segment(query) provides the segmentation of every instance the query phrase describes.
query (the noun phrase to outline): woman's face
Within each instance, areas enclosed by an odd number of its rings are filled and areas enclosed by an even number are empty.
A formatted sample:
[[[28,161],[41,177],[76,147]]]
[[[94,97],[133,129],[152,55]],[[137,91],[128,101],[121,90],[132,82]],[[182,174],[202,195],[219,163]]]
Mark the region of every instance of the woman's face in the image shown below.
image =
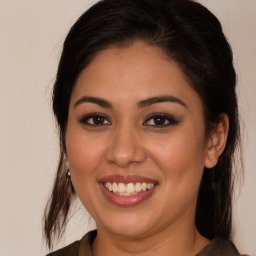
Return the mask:
[[[165,57],[161,50],[138,41],[128,48],[109,48],[100,52],[91,63],[81,73],[75,85],[70,102],[66,139],[67,154],[69,159],[72,182],[76,192],[85,207],[95,220],[99,230],[126,237],[141,237],[164,230],[175,230],[179,227],[185,228],[194,224],[194,220],[198,191],[207,155],[202,103],[198,95],[187,82],[183,74],[177,65]]]

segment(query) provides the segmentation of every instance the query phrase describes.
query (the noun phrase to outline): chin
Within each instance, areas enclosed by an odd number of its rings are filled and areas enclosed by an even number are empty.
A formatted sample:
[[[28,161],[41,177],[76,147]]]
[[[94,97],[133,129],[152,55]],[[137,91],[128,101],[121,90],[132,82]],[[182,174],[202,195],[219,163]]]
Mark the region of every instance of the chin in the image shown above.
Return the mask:
[[[108,230],[108,232],[121,237],[134,238],[142,237],[146,235],[151,230],[152,226],[152,219],[146,220],[148,219],[144,217],[140,217],[129,214],[129,215],[121,217],[121,216],[110,218],[106,221],[103,228]]]

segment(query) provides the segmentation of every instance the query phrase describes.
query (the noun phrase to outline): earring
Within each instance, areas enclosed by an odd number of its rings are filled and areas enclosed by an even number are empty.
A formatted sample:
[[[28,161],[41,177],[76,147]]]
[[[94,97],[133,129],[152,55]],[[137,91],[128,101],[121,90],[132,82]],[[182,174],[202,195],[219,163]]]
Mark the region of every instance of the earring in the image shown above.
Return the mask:
[[[69,162],[67,158],[65,156],[66,163],[65,161],[65,165],[67,173],[68,174],[66,174],[68,179],[70,180],[71,179],[71,175],[69,167]]]

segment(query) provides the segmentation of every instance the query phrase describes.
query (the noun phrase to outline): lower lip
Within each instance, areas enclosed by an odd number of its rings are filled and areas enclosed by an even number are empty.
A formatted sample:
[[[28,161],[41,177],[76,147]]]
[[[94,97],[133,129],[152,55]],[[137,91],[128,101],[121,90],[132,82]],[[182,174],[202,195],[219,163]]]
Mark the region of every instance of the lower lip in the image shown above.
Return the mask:
[[[107,190],[103,183],[99,183],[105,197],[112,203],[118,206],[124,206],[122,207],[129,206],[133,206],[138,204],[148,199],[152,194],[157,186],[156,184],[152,189],[145,191],[139,192],[139,193],[134,195],[128,196],[117,195]]]

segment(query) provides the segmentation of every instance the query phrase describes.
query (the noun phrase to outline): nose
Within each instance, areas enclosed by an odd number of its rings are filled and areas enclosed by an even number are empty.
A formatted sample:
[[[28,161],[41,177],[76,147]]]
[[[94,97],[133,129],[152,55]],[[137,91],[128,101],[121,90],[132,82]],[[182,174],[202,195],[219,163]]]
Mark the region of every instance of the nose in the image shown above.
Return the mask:
[[[110,144],[106,152],[106,159],[111,162],[119,166],[120,167],[125,168],[131,165],[132,164],[141,163],[145,161],[147,157],[147,153],[144,147],[141,139],[140,136],[130,129],[126,128],[123,127],[113,133]]]

